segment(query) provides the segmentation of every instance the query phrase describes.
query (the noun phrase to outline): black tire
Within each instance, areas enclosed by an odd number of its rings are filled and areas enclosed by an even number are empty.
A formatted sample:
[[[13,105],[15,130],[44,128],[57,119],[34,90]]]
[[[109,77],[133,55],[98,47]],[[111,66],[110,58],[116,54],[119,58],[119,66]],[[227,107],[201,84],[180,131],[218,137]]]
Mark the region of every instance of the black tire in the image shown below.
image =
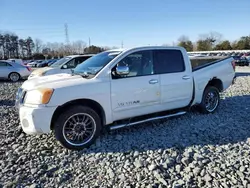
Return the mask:
[[[56,139],[60,142],[61,145],[68,149],[73,150],[81,150],[92,145],[95,141],[100,135],[102,125],[101,124],[101,120],[98,114],[92,109],[90,107],[77,105],[78,106],[72,106],[58,117],[55,122],[54,131]],[[86,123],[82,122],[85,121],[84,116],[90,120],[92,122],[91,127],[93,127],[93,131],[90,136],[86,141],[79,143],[72,143],[75,141],[70,140],[69,136],[71,136],[69,132],[73,133],[74,136],[78,135],[79,136],[74,138],[80,139],[79,133],[81,136],[85,136],[85,134],[89,128],[86,126],[90,123],[84,122]],[[74,121],[73,125],[69,122],[73,117],[78,117],[78,122]],[[66,129],[70,129],[72,130],[67,133],[65,133]],[[68,127],[73,126],[73,128]],[[81,117],[83,118],[81,121]],[[79,119],[80,116],[80,121]]]
[[[20,80],[21,77],[19,73],[15,72],[11,72],[13,73],[10,73],[8,77],[9,77],[9,78],[12,82],[16,82]]]
[[[204,114],[214,113],[218,107],[220,103],[220,96],[218,88],[217,88],[213,86],[207,86],[204,91],[201,103],[198,105],[199,109],[200,112]],[[209,97],[211,97],[211,95],[215,98],[210,98],[211,99],[210,104],[212,106],[207,106],[209,105],[208,103]]]

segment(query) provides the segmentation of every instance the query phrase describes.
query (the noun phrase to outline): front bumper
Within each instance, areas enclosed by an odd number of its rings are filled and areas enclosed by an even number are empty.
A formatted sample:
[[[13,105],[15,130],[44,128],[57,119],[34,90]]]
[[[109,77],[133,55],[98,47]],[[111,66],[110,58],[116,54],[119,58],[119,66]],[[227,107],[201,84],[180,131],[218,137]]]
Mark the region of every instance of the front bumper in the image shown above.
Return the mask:
[[[40,134],[49,133],[50,131],[51,120],[54,112],[56,109],[56,107],[44,107],[46,106],[40,107],[35,107],[19,106],[19,116],[21,124],[23,131],[27,134]]]

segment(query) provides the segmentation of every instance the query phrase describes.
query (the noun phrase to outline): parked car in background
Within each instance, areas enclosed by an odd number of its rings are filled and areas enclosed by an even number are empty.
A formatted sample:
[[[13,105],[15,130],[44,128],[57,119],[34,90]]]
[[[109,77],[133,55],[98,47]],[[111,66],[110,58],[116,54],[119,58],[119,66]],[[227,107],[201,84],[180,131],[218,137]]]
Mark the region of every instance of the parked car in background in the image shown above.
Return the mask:
[[[48,67],[44,67],[40,69],[34,70],[30,76],[29,75],[28,79],[36,78],[42,76],[50,75],[52,74],[67,73],[71,73],[74,68],[79,64],[83,62],[89,58],[93,56],[93,54],[87,54],[85,55],[75,55],[67,56],[57,61]]]
[[[37,62],[36,61],[38,60],[34,60],[30,61],[27,65],[27,66],[32,67],[34,67]]]
[[[102,130],[108,129],[112,130],[143,123],[158,119],[162,119],[185,114],[193,106],[197,106],[201,113],[207,114],[214,113],[220,104],[220,93],[224,91],[232,84],[235,77],[235,67],[233,59],[230,57],[212,62],[193,68],[189,58],[185,49],[181,47],[176,47],[149,46],[145,47],[140,47],[123,50],[111,50],[100,53],[90,58],[83,63],[77,66],[72,74],[59,74],[42,77],[25,81],[22,86],[18,89],[16,100],[16,105],[19,111],[19,117],[23,131],[28,134],[43,134],[53,132],[57,140],[65,147],[69,149],[79,150],[89,146],[100,136]]]
[[[48,66],[50,66],[59,60],[60,59],[52,59],[48,64]]]
[[[249,60],[245,57],[241,57],[237,59],[235,59],[235,64],[238,66],[249,66]]]
[[[50,63],[54,64],[52,63],[54,62],[58,59],[48,59],[50,60],[45,60],[42,62],[38,64],[37,63],[37,67],[45,67],[49,66],[49,62]]]
[[[15,82],[21,79],[26,79],[31,73],[31,69],[29,67],[22,65],[21,64],[6,60],[7,61],[1,60],[0,61],[0,78],[3,79],[8,79],[14,82]]]
[[[26,65],[34,60],[25,60],[24,59],[23,64]]]
[[[44,61],[45,60],[36,60],[34,64],[33,63],[33,67],[37,67],[38,65]]]

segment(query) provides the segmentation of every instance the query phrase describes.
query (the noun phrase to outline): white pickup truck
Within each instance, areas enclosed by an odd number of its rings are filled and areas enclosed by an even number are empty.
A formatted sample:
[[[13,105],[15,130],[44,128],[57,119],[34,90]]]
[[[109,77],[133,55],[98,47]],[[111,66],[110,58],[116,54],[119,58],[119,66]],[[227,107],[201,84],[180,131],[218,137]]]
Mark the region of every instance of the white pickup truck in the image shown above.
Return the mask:
[[[217,108],[220,101],[220,97],[219,93],[225,90],[232,84],[235,77],[235,64],[231,57],[193,68],[187,53],[185,49],[180,47],[157,47],[150,46],[146,47],[140,47],[123,50],[111,50],[100,53],[88,59],[83,63],[77,66],[72,74],[61,74],[45,76],[25,81],[22,86],[18,89],[16,100],[16,105],[19,110],[19,116],[23,131],[28,134],[40,134],[54,132],[56,138],[63,146],[69,149],[79,150],[93,144],[103,129],[107,128],[111,130],[154,120],[185,114],[192,106],[197,105],[202,113],[213,113]]]

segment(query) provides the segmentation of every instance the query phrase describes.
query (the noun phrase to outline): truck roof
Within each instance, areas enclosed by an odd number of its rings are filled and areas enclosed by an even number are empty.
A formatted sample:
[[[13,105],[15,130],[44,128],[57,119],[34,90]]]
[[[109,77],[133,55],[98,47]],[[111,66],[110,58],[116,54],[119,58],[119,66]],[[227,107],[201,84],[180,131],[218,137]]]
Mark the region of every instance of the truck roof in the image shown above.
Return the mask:
[[[97,54],[85,54],[81,55],[70,55],[65,57],[72,57],[70,58],[78,57],[82,56],[80,57],[85,56],[93,56]]]
[[[136,49],[140,50],[147,49],[155,49],[153,48],[158,49],[176,49],[180,50],[185,48],[178,46],[140,46],[138,47],[124,48],[114,49],[108,50],[106,51],[115,52],[120,52]]]

